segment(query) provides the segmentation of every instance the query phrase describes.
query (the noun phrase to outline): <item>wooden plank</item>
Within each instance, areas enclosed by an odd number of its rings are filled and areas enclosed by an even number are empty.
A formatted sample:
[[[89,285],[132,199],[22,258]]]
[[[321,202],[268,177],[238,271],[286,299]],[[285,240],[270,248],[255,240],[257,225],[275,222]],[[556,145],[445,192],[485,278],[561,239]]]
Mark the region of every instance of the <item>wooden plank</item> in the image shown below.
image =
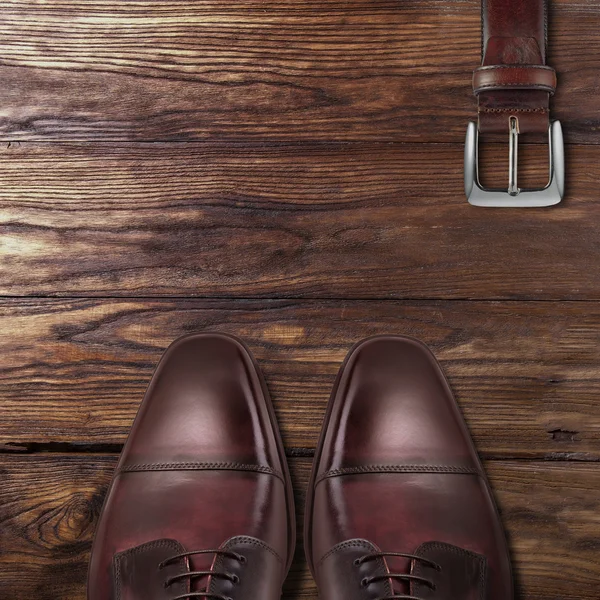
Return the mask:
[[[351,345],[364,337],[384,333],[408,334],[424,340],[435,352],[449,377],[481,453],[487,457],[569,458],[579,460],[600,459],[600,304],[594,303],[382,302],[298,301],[98,300],[29,300],[0,300],[0,340],[3,358],[0,373],[0,396],[3,408],[0,423],[0,442],[13,450],[26,449],[29,444],[123,444],[156,363],[166,346],[179,335],[195,331],[216,330],[237,334],[247,341],[265,373],[287,447],[314,448],[335,375]]]
[[[0,596],[12,600],[83,600],[89,550],[100,508],[116,459],[109,455],[48,455],[10,456],[2,455],[0,461],[4,482],[0,489],[0,519],[2,526],[0,557]],[[489,462],[487,467],[511,542],[520,600],[596,600],[600,567],[597,550],[600,539],[600,464]],[[295,562],[286,585],[284,598],[304,600],[317,598],[316,590],[305,563],[301,546],[303,501],[310,465],[310,459],[292,459],[291,464],[296,492],[300,539]],[[406,552],[412,549],[393,549]]]
[[[230,297],[353,297],[523,299],[600,299],[600,263],[598,181],[600,174],[600,149],[594,146],[573,146],[568,154],[568,198],[557,210],[484,210],[471,207],[464,201],[462,145],[372,145],[258,146],[182,144],[89,145],[88,144],[21,144],[3,148],[0,163],[0,295],[174,295]],[[505,146],[501,147],[501,174],[506,178]],[[497,154],[490,152],[482,165],[487,171]]]
[[[278,140],[357,140],[462,142],[467,121],[477,114],[471,88],[472,69],[480,62],[480,0],[413,0],[402,2],[283,0],[262,3],[251,0],[234,3],[131,0],[118,7],[106,0],[39,2],[35,0],[9,0],[0,8],[1,106],[0,131],[5,139],[187,140],[212,138]],[[555,115],[564,121],[567,141],[599,144],[600,130],[596,99],[600,64],[600,7],[595,0],[554,0],[550,17],[550,57],[559,74],[560,87],[554,101]]]

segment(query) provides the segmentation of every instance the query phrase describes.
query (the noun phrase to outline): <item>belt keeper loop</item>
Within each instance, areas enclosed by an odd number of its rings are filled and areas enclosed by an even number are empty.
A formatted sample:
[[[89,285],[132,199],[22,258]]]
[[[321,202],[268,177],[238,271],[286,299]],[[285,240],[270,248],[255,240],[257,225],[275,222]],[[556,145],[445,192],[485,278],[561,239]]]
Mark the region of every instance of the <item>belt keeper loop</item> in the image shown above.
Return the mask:
[[[482,93],[503,90],[538,90],[554,94],[557,83],[555,70],[549,66],[535,65],[495,65],[476,68],[473,74],[473,90],[475,95]]]

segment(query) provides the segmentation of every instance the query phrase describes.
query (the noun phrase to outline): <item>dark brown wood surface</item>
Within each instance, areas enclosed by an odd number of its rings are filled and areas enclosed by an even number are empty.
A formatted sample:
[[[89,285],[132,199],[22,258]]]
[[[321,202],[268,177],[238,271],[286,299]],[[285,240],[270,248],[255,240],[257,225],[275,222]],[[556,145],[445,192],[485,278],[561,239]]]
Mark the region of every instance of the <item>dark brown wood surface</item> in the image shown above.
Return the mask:
[[[183,139],[356,140],[462,142],[466,121],[474,116],[475,104],[471,89],[471,71],[480,59],[480,0],[417,0],[360,2],[284,0],[265,2],[201,2],[130,0],[120,5],[105,0],[44,2],[16,0],[2,3],[0,14],[0,78],[1,132],[10,139],[179,140]],[[550,18],[550,55],[560,79],[555,103],[557,116],[570,124],[565,133],[570,141],[598,144],[597,82],[600,75],[600,7],[596,0],[553,0]]]
[[[514,211],[473,209],[464,201],[462,145],[365,145],[265,146],[162,144],[25,144],[6,147],[0,155],[0,205],[4,252],[0,267],[0,293],[7,295],[172,295],[238,297],[299,297],[600,299],[600,203],[596,202],[600,169],[600,147],[578,146],[568,148],[568,198],[559,210]],[[499,169],[507,177],[506,144]],[[489,165],[497,153],[486,155]]]
[[[551,210],[475,210],[466,204],[462,187],[463,139],[467,121],[476,118],[470,73],[480,60],[479,0],[236,0],[127,0],[4,0],[0,5],[0,368],[0,600],[83,600],[90,543],[116,458],[154,368],[164,348],[180,334],[205,330],[227,331],[245,338],[266,374],[292,467],[300,521],[308,470],[335,373],[349,348],[362,337],[391,332],[413,335],[429,343],[445,369],[489,473],[509,536],[517,582],[517,600],[597,600],[600,580],[600,130],[600,6],[596,0],[551,0],[549,39],[551,64],[558,69],[559,89],[552,103],[554,117],[562,120],[567,142],[567,198]],[[542,139],[530,139],[520,146],[520,183],[543,183],[548,162]],[[507,140],[492,139],[483,144],[481,160],[485,182],[503,186],[507,175]],[[283,599],[316,599],[300,546]]]

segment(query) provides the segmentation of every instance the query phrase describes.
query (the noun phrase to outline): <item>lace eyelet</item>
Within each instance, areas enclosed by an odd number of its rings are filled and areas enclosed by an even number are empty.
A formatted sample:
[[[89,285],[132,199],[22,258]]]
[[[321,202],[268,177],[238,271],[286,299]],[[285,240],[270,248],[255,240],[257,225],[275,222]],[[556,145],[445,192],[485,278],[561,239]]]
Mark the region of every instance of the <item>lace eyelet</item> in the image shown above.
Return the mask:
[[[239,559],[238,559],[241,564],[246,564],[247,562],[247,558],[243,555],[239,555]]]
[[[234,573],[231,577],[231,580],[233,584],[239,584],[240,580],[239,576],[235,574]]]
[[[361,565],[361,561],[360,558],[356,558],[353,562],[355,567],[356,565],[357,567]]]
[[[364,588],[368,586],[369,584],[369,579],[366,577],[361,580],[361,586]]]

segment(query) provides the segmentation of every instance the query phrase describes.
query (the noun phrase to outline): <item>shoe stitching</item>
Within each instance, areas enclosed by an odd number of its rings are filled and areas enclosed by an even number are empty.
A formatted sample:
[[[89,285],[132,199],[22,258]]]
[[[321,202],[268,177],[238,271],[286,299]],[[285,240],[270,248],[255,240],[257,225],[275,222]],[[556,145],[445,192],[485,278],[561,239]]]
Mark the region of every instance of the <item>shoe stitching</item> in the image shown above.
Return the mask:
[[[418,547],[416,551],[416,555],[426,549],[438,549],[452,552],[459,555],[463,555],[476,560],[479,564],[479,600],[485,600],[487,583],[487,558],[483,555],[478,554],[474,552],[445,543],[441,542],[425,542]]]
[[[246,536],[237,536],[229,539],[222,547],[224,549],[231,549],[233,552],[241,544],[247,544],[266,550],[277,559],[280,564],[284,564],[283,560],[277,552],[265,543],[258,539]],[[223,555],[219,555],[215,563],[215,568],[219,569],[223,567],[225,558]],[[209,587],[207,591],[212,592],[216,591],[217,582],[216,578],[212,578]]]
[[[377,546],[367,540],[362,540],[358,539],[339,543],[328,551],[317,563],[316,568],[319,568],[326,559],[338,552],[347,548],[361,548],[369,552],[376,552],[379,550]],[[385,561],[380,556],[375,563],[376,565],[376,574],[385,575],[387,572]],[[392,595],[393,592],[391,584],[389,579],[386,579],[383,583],[385,591],[387,595]]]
[[[477,468],[469,467],[438,465],[368,465],[364,466],[342,468],[328,471],[319,476],[315,482],[315,486],[324,479],[340,476],[356,474],[383,473],[425,473],[458,474],[465,474],[481,476],[480,472]]]
[[[235,547],[236,545],[241,543],[253,545],[261,548],[266,550],[274,556],[283,564],[284,562],[280,555],[272,548],[268,545],[260,540],[251,537],[245,536],[238,536],[233,538],[226,543],[224,547],[227,548]]]
[[[365,540],[353,540],[339,543],[330,549],[318,562],[316,566],[320,567],[324,561],[332,555],[336,553],[341,550],[348,548],[358,547],[370,550],[376,550],[376,547],[372,544]]]
[[[123,558],[127,556],[139,554],[149,549],[164,547],[168,547],[178,552],[185,550],[177,540],[171,540],[165,539],[148,542],[115,554],[113,562],[115,572],[116,594],[116,600],[121,600],[121,562]],[[181,591],[185,591],[183,587]]]
[[[141,463],[124,466],[118,469],[117,474],[122,473],[153,471],[203,470],[222,470],[245,471],[257,472],[272,475],[285,482],[283,474],[276,470],[266,466],[229,462],[169,462],[167,463]]]

